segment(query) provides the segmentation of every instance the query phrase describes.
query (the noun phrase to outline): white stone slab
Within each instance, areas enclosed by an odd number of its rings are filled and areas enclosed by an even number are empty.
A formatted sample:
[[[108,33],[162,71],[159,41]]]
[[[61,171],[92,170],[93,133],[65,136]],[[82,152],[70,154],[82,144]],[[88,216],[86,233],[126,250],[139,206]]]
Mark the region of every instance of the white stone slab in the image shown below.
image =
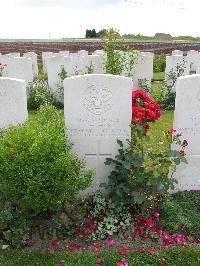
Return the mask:
[[[177,69],[181,68],[179,67],[183,68],[183,71],[182,76],[189,75],[190,71],[190,62],[189,62],[187,57],[178,55],[175,55],[171,56],[166,56],[166,61],[165,78],[167,83],[170,84],[171,82],[169,78],[169,75],[172,70],[175,73],[177,73],[181,71]]]
[[[0,129],[7,128],[10,126],[15,126],[19,124],[25,123],[28,118],[27,104],[26,91],[26,86],[25,81],[19,79],[5,78],[0,78]]]
[[[176,191],[189,190],[200,190],[200,75],[192,75],[178,78],[176,86],[176,98],[174,120],[174,128],[177,132],[182,134],[181,140],[187,140],[189,144],[185,151],[188,164],[181,164],[177,169],[175,176],[179,182],[176,187]]]
[[[87,56],[88,55],[88,51],[84,50],[80,50],[79,52],[78,50],[78,55],[81,56]]]
[[[183,56],[183,51],[179,50],[174,50],[173,52],[172,50],[172,55],[178,55]]]
[[[6,64],[3,71],[3,77],[8,77],[12,78],[21,79],[25,80],[26,84],[27,86],[29,82],[33,81],[33,76],[32,61],[30,58],[20,57],[8,58],[4,57],[0,57],[0,63]]]
[[[92,67],[92,73],[95,74],[105,74],[104,63],[104,56],[102,55],[89,55],[88,57],[88,61],[87,65]]]
[[[69,51],[59,51],[59,54],[65,56],[69,56]]]
[[[37,58],[37,54],[33,52],[26,52],[28,53],[25,53],[24,52],[23,57],[30,58],[32,61],[32,65],[33,73],[34,77],[37,77],[38,75],[38,69]]]
[[[43,65],[43,69],[44,73],[47,73],[47,69],[46,62],[48,58],[53,56],[53,52],[42,52],[42,57]]]
[[[73,144],[73,150],[80,156],[86,159],[86,165],[88,169],[93,169],[95,172],[95,176],[93,184],[87,192],[91,192],[96,191],[101,183],[106,182],[111,169],[104,165],[105,159],[109,157],[114,157],[117,153],[118,148],[117,139],[124,141],[131,138],[131,131],[130,127],[132,108],[132,101],[131,97],[132,87],[132,80],[129,78],[119,76],[107,75],[97,75],[87,75],[71,77],[64,80],[64,109],[67,132],[70,140]]]
[[[70,56],[66,57],[59,55],[60,56],[55,56],[47,58],[46,61],[47,72],[48,78],[48,82],[50,90],[53,93],[57,100],[63,102],[63,98],[58,88],[61,87],[62,87],[62,81],[60,77],[59,76],[59,72],[60,74],[63,66],[66,72],[67,72],[67,76],[71,76],[73,72],[72,64]]]
[[[143,53],[138,52],[138,54],[134,62],[133,66],[131,66],[131,73],[126,73],[126,71],[121,74],[126,76],[130,74],[133,80],[133,88],[134,90],[138,88],[139,79],[140,80],[145,80],[147,85],[150,87],[151,87],[151,80],[153,77],[153,65],[154,55],[153,53],[145,52],[141,52]],[[129,67],[129,62],[128,64],[128,69]],[[130,61],[129,58],[128,60]],[[130,72],[129,70],[128,72]]]
[[[199,52],[194,50],[190,50],[189,52],[188,50],[187,57],[190,64],[190,69],[191,71],[196,72],[197,70],[197,68],[200,63],[200,56]]]
[[[11,58],[17,57],[20,57],[20,53],[17,52],[13,53],[15,52],[7,54],[6,55]]]

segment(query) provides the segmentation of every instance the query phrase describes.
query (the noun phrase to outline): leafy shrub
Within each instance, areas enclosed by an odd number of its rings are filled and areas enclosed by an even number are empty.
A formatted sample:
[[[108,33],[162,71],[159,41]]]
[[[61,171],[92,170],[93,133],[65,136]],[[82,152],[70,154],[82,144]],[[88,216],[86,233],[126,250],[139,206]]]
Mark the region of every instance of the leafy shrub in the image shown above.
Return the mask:
[[[104,65],[105,65],[106,73],[109,74],[118,75],[122,74],[122,72],[126,73],[127,76],[131,76],[134,64],[135,61],[138,55],[137,51],[133,49],[128,46],[123,45],[123,41],[120,37],[119,33],[112,28],[107,31],[107,38],[103,40],[103,49],[106,54]],[[126,52],[126,54],[121,51],[117,50],[118,48],[124,46],[123,48]]]
[[[141,90],[133,91],[133,106],[132,111],[133,115],[132,120],[132,139],[125,148],[124,144],[118,139],[119,149],[115,159],[107,158],[105,165],[112,165],[114,168],[109,177],[108,185],[102,184],[104,186],[108,189],[109,196],[118,206],[120,202],[132,205],[137,205],[139,210],[144,207],[146,208],[150,205],[155,204],[164,198],[170,188],[173,188],[176,180],[168,175],[169,169],[173,171],[181,162],[186,163],[184,148],[188,145],[186,140],[182,142],[179,138],[179,135],[173,135],[172,140],[180,147],[181,151],[171,150],[163,150],[158,148],[160,144],[155,145],[151,145],[150,141],[151,139],[147,134],[150,127],[150,122],[153,122],[159,119],[161,115],[160,111],[160,107],[157,103],[153,102],[145,92]],[[171,130],[165,133],[167,137],[171,137],[175,130]]]
[[[153,71],[156,72],[164,72],[166,67],[166,59],[165,55],[161,55],[159,56],[158,56],[154,58]]]
[[[29,111],[30,110],[36,110],[40,108],[40,106],[44,105],[45,104],[54,104],[55,102],[54,96],[53,95],[49,90],[48,86],[48,82],[44,80],[41,80],[36,78],[32,81],[34,82],[30,82],[27,89],[28,91],[28,102],[27,102]]]
[[[83,172],[84,162],[71,152],[71,146],[65,136],[64,123],[61,113],[52,106],[48,105],[41,108],[34,120],[30,120],[27,124],[11,129],[4,133],[0,142],[0,199],[4,202],[10,201],[15,206],[19,207],[22,211],[36,214],[49,211],[56,211],[61,209],[65,201],[72,199],[80,190],[84,189],[90,184],[91,178],[91,172]]]
[[[175,89],[177,78],[183,75],[185,66],[185,62],[176,65],[174,70],[172,69],[166,76],[164,83],[162,94],[161,105],[163,110],[174,110],[175,106],[175,98],[176,96]]]
[[[1,237],[5,243],[7,243],[13,246],[18,248],[22,246],[29,237],[30,229],[29,224],[27,221],[26,217],[24,217],[18,209],[14,207],[9,204],[5,204],[4,208],[0,211],[0,233]]]
[[[177,192],[179,193],[169,195],[164,202],[160,205],[160,211],[162,219],[161,220],[161,225],[164,229],[169,230],[173,232],[186,232],[191,235],[198,237],[200,237],[200,225],[199,227],[200,221],[200,191],[190,191],[188,192]]]
[[[61,70],[58,74],[58,76],[60,80],[60,82],[56,84],[58,93],[61,99],[65,98],[64,97],[64,90],[63,83],[64,79],[68,77],[68,73],[66,71],[64,66],[62,64],[61,66]]]

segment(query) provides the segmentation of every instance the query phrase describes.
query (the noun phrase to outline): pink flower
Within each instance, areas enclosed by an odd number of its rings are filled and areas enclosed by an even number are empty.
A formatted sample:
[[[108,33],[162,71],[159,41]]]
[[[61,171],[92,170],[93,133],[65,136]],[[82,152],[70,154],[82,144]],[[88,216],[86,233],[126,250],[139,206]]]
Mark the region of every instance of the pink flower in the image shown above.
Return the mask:
[[[108,238],[106,241],[107,246],[110,247],[117,245],[116,244],[112,239]]]
[[[93,247],[92,249],[92,253],[98,253],[99,249],[97,247]]]
[[[96,264],[103,264],[105,262],[104,258],[97,258],[96,260]]]
[[[168,232],[164,232],[162,235],[162,239],[165,240],[167,240],[169,237],[169,233]]]
[[[157,212],[153,212],[152,215],[153,216],[158,220],[156,221],[160,221],[160,214]]]
[[[161,227],[157,227],[156,229],[156,233],[161,234],[162,234],[163,231]]]
[[[57,240],[53,240],[52,243],[52,244],[54,248],[58,248],[59,244],[59,240],[55,239]]]
[[[98,226],[97,224],[93,224],[92,227],[92,228],[95,232],[96,230],[97,232]]]
[[[157,233],[157,229],[154,227],[152,227],[152,229],[151,227],[149,231],[152,233]]]
[[[121,255],[126,255],[127,252],[125,248],[121,248],[119,251]]]
[[[199,244],[200,244],[200,239],[196,239],[195,238],[194,243]]]
[[[140,248],[139,252],[142,253],[146,252],[145,251],[144,247],[142,248]]]
[[[154,255],[155,254],[155,250],[152,248],[148,250],[148,254],[150,255]]]
[[[128,263],[125,258],[122,258],[121,261],[117,262],[116,265],[117,266],[128,266]]]
[[[93,245],[93,247],[100,248],[101,247],[101,243],[97,242],[95,242],[91,245]]]
[[[154,228],[154,221],[150,219],[146,220],[147,225],[152,228],[153,226]]]
[[[179,152],[181,156],[185,156],[186,155],[184,150],[182,148]]]

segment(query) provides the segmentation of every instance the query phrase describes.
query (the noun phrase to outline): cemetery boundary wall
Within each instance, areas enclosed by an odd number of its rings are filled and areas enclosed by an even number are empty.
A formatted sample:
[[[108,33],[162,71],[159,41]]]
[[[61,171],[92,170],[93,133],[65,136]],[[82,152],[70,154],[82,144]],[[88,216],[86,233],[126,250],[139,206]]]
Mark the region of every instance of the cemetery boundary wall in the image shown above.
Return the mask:
[[[0,39],[0,53],[4,54],[9,53],[16,52],[20,52],[21,54],[32,51],[38,54],[38,62],[41,63],[41,56],[42,52],[49,51],[54,52],[58,52],[62,50],[68,50],[71,52],[76,52],[80,50],[86,50],[91,53],[97,50],[102,48],[102,41],[98,39],[64,39],[54,40],[36,39],[38,40],[24,39],[19,40],[17,39]],[[181,50],[185,52],[191,50],[195,50],[200,51],[200,41],[145,41],[125,40],[123,43],[138,50],[143,51],[152,52],[156,54],[156,55],[165,54],[165,55],[170,54],[174,50]]]

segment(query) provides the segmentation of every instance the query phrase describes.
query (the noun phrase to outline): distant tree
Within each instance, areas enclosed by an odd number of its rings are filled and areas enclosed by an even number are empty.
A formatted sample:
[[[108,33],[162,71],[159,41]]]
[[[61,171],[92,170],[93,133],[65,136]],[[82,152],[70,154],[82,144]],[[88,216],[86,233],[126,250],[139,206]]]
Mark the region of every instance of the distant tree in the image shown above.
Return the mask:
[[[86,30],[85,38],[96,38],[97,36],[96,30],[94,29],[91,30],[89,29]]]
[[[98,32],[97,33],[97,37],[99,38],[103,38],[107,37],[108,31],[109,30],[103,29]]]
[[[96,38],[97,36],[96,30],[94,29],[92,29],[91,34],[91,38]]]
[[[87,38],[91,38],[91,30],[87,29],[86,32],[85,37]]]

